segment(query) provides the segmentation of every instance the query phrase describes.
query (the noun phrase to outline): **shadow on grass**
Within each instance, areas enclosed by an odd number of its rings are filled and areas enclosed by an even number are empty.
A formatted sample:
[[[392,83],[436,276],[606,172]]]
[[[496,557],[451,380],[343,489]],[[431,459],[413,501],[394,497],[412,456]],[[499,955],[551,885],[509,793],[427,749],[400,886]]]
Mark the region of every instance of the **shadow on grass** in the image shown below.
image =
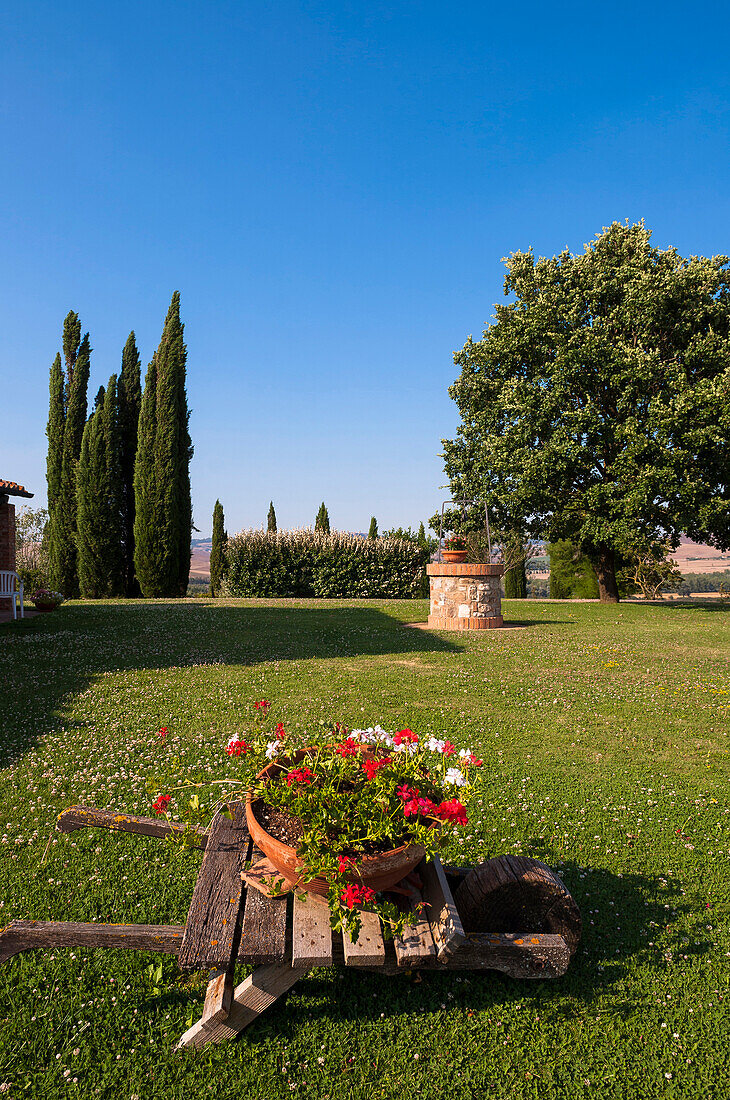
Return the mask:
[[[460,647],[430,632],[404,631],[399,620],[368,604],[314,608],[300,605],[234,606],[213,603],[168,601],[67,605],[51,615],[21,621],[0,632],[0,680],[4,685],[0,708],[0,767],[7,767],[54,722],[65,699],[84,690],[92,679],[107,672],[162,669],[206,665],[253,665],[265,661],[348,658],[406,653],[457,652]]]
[[[667,611],[692,610],[704,612],[723,613],[730,613],[730,600],[719,601],[683,600],[670,601],[672,602],[658,601],[647,601],[649,606]]]
[[[294,1038],[302,1012],[309,1018],[323,1017],[332,1020],[368,1020],[420,1013],[436,1015],[454,1007],[473,1012],[485,1012],[512,1004],[542,1008],[567,1018],[615,986],[641,967],[661,971],[667,966],[666,951],[674,955],[706,954],[711,948],[699,914],[692,938],[696,941],[692,948],[678,940],[666,947],[666,928],[689,910],[678,883],[660,877],[635,874],[621,876],[602,869],[588,869],[573,863],[562,863],[559,873],[583,912],[583,936],[566,974],[558,980],[515,980],[495,971],[448,970],[408,972],[391,977],[345,969],[337,971],[317,970],[288,995],[298,1001],[296,1007],[277,1007],[246,1033],[253,1042],[274,1030],[283,1038]],[[637,991],[636,999],[618,993],[611,1010],[626,1019],[643,1003],[643,991]],[[664,936],[662,950],[652,945],[660,934]],[[506,927],[503,931],[534,931]]]

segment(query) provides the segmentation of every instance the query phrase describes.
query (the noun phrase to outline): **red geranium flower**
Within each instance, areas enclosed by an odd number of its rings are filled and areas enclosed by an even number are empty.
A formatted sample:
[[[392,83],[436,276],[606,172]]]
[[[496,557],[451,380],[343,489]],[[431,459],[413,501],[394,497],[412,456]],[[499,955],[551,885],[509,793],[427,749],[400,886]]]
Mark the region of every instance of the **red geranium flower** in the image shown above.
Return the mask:
[[[348,738],[335,747],[335,751],[341,756],[345,757],[357,754],[359,750],[359,744],[356,739]]]
[[[391,757],[384,757],[382,758],[366,758],[362,763],[363,770],[365,771],[368,780],[372,780],[379,769],[384,767],[391,763]]]
[[[454,745],[448,741],[444,741],[444,746],[442,751],[444,756],[448,757],[453,755],[456,750]]]
[[[465,807],[455,798],[451,800],[443,802],[435,809],[435,815],[447,822],[452,821],[461,825],[466,825],[468,822]]]
[[[157,815],[161,815],[166,813],[167,807],[171,799],[171,795],[159,795],[152,808]]]
[[[245,741],[231,738],[226,747],[226,754],[230,756],[239,756],[244,754],[248,751],[249,746]]]
[[[293,769],[286,775],[285,780],[290,787],[295,782],[306,784],[311,784],[313,774],[310,768],[302,768],[300,769]]]
[[[264,699],[256,702],[254,704],[255,709],[263,711],[265,717],[271,705],[269,701]]]
[[[168,728],[163,726],[158,732],[158,736],[163,742],[168,733]]]
[[[396,794],[405,802],[414,798],[418,798],[419,793],[418,789],[413,789],[404,784],[396,789]]]
[[[374,891],[368,887],[360,884],[350,883],[340,896],[341,902],[351,909],[357,905],[366,904],[373,901],[375,897]]]
[[[339,855],[338,858],[338,874],[344,874],[354,870],[356,866],[355,860],[351,857]]]
[[[437,808],[436,804],[428,798],[418,798],[418,804],[419,812],[428,815],[435,815]]]
[[[409,729],[405,729],[394,734],[393,740],[396,745],[400,745],[404,743],[418,743],[418,735]]]
[[[285,730],[283,725],[280,721],[276,726],[274,731],[276,739],[280,741],[285,739],[286,735]]]

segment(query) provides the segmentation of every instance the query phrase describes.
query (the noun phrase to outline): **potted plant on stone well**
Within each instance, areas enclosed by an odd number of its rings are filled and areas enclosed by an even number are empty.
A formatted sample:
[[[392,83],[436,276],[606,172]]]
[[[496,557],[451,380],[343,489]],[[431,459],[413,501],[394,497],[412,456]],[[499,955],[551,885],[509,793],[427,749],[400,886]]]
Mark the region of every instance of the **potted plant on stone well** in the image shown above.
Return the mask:
[[[253,842],[264,852],[274,870],[270,882],[273,893],[292,887],[327,897],[333,929],[346,929],[355,941],[360,927],[359,909],[378,913],[387,932],[400,932],[412,914],[389,893],[427,855],[434,855],[447,831],[468,824],[464,799],[470,793],[482,764],[468,748],[459,750],[447,740],[420,737],[409,728],[390,734],[378,726],[362,729],[321,727],[316,733],[303,729],[288,733],[280,722],[268,735],[261,729],[267,723],[260,712],[256,730],[231,737],[225,751],[236,762],[236,777],[218,782],[245,795],[247,824]],[[169,813],[170,795],[162,793],[153,807],[159,813]],[[176,793],[204,784],[176,785]],[[184,810],[185,796],[178,803]]]
[[[444,546],[441,552],[443,560],[448,563],[459,563],[465,561],[467,554],[467,545],[464,537],[457,535],[453,535],[444,541]]]

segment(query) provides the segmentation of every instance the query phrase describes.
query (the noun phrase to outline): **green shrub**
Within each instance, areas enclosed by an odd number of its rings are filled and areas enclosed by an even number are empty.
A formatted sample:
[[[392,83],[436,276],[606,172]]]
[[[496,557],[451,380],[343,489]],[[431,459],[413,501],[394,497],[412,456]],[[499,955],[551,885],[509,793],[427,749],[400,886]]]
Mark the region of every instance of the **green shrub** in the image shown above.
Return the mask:
[[[235,597],[400,598],[415,598],[420,593],[425,551],[413,542],[391,538],[367,539],[345,533],[314,531],[308,529],[272,532],[260,530],[241,532],[228,540],[222,590],[224,595]]]
[[[20,566],[16,566],[16,570],[23,585],[24,592],[24,596],[27,597],[33,592],[40,588],[44,588],[48,586],[48,573],[46,569]]]

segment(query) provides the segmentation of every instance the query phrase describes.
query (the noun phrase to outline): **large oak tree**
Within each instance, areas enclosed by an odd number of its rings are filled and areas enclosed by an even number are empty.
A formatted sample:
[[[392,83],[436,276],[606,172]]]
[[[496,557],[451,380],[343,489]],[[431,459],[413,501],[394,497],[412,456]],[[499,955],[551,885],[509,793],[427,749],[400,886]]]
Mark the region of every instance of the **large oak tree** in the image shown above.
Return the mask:
[[[506,529],[526,529],[534,537],[571,541],[594,563],[601,600],[617,600],[616,557],[635,554],[664,540],[676,547],[682,532],[722,548],[730,547],[730,262],[726,256],[681,258],[674,249],[654,249],[644,225],[613,224],[575,256],[568,251],[536,261],[531,251],[513,253],[506,261],[505,294],[514,300],[496,307],[496,320],[476,343],[470,338],[454,359],[462,373],[450,390],[462,417],[457,439],[444,442],[445,465],[454,498],[486,497],[496,526]]]

